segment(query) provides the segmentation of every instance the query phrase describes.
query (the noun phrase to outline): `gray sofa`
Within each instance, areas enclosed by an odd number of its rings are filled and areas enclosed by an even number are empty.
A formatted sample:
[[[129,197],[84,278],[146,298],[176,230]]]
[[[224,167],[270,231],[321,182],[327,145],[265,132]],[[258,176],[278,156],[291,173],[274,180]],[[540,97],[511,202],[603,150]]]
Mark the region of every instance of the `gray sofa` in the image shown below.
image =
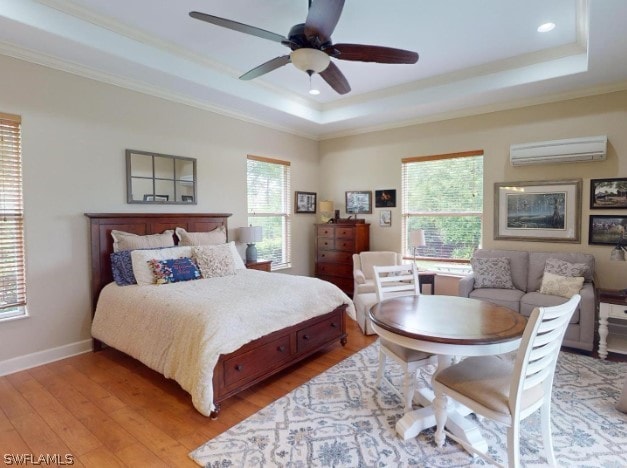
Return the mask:
[[[459,285],[459,295],[487,301],[508,307],[528,317],[536,306],[551,306],[560,304],[568,301],[565,297],[543,294],[539,292],[545,267],[546,259],[553,258],[572,263],[584,263],[589,267],[584,275],[585,281],[579,293],[581,297],[581,302],[571,319],[563,342],[564,346],[590,351],[593,349],[596,305],[594,283],[593,283],[595,260],[592,255],[581,253],[535,252],[503,250],[478,249],[474,254],[474,258],[488,258],[505,257],[509,258],[512,281],[515,289],[480,288],[475,290],[475,282],[474,273],[461,279]]]

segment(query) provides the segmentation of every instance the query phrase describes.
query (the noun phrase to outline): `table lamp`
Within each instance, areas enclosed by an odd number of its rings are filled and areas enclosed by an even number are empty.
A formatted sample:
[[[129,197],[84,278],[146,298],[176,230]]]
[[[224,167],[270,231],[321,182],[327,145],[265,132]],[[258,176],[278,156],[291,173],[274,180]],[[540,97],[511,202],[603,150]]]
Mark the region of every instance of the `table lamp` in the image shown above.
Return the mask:
[[[252,263],[257,262],[257,251],[255,243],[262,240],[262,226],[253,226],[251,225],[247,227],[243,227],[239,228],[239,235],[240,241],[247,244],[246,255],[246,263]]]
[[[321,220],[322,223],[327,223],[333,218],[334,206],[333,201],[326,200],[322,200],[319,204],[319,208],[320,212]]]
[[[423,229],[418,229],[410,232],[410,245],[412,248],[414,260],[414,264],[416,261],[416,251],[418,247],[426,246],[424,231]]]
[[[610,255],[610,260],[613,261],[626,261],[625,254],[626,249],[623,245],[623,239],[622,237],[618,240],[617,244],[612,251]]]

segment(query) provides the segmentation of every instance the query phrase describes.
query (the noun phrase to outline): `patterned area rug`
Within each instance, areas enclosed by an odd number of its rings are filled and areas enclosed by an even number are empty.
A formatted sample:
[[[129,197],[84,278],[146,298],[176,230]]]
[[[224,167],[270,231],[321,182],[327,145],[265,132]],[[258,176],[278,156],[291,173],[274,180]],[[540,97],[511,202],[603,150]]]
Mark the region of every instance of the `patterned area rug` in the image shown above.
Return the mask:
[[[433,429],[423,431],[417,438],[403,441],[395,433],[395,423],[402,415],[401,401],[384,382],[380,389],[375,386],[378,352],[378,342],[347,359],[190,453],[190,458],[204,467],[451,467],[487,465],[482,459],[472,457],[449,438],[441,450],[433,442]],[[570,353],[560,353],[553,392],[552,416],[554,444],[559,465],[570,467],[610,467],[623,468],[627,466],[627,416],[614,408],[627,372],[627,364],[610,362]],[[545,466],[539,422],[539,411],[524,421],[521,428],[521,460],[524,466]],[[500,462],[506,461],[506,429],[485,419],[480,425],[493,457]],[[387,361],[386,373],[395,381],[400,379],[400,370]],[[434,369],[430,365],[420,376],[420,385],[426,385]]]

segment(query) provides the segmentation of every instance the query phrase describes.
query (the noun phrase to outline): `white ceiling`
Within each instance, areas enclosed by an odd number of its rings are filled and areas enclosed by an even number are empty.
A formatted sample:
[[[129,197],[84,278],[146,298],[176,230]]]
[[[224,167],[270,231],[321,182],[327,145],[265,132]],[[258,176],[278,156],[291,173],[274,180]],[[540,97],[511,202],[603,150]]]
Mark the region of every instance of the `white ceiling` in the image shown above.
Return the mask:
[[[240,81],[237,76],[272,58],[290,53],[282,44],[222,28],[190,18],[188,13],[194,10],[234,20],[286,36],[291,26],[305,21],[308,0],[1,0],[0,5],[0,54],[13,56],[85,76],[314,138],[323,138],[530,104],[618,89],[627,89],[627,0],[386,0],[346,0],[343,13],[332,37],[333,41],[387,46],[413,50],[421,54],[417,65],[376,64],[335,60],[353,88],[346,96],[339,96],[316,75],[312,78],[323,93],[316,97],[308,95],[309,78],[290,64],[251,81]],[[558,25],[551,33],[538,33],[535,28],[548,20]]]

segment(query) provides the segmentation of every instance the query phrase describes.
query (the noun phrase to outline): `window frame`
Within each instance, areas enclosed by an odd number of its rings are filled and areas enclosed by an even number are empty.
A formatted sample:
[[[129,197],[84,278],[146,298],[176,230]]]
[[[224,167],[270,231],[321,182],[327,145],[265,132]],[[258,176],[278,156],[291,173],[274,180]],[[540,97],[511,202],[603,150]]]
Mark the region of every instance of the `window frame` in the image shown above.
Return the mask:
[[[0,113],[0,237],[4,236],[1,224],[9,219],[14,226],[9,225],[10,233],[6,237],[7,244],[0,242],[0,252],[5,259],[12,259],[5,266],[6,276],[0,269],[0,297],[7,295],[15,296],[15,302],[5,306],[0,306],[0,322],[28,317],[26,289],[26,273],[24,227],[23,182],[23,167],[21,141],[21,117],[16,115]],[[13,287],[7,287],[4,282],[14,275]]]
[[[427,264],[429,269],[437,270],[440,262],[442,271],[452,274],[464,274],[469,272],[469,260],[456,258],[434,257],[407,255],[413,251],[409,245],[408,226],[411,218],[420,217],[447,217],[451,218],[466,217],[478,218],[481,226],[481,234],[479,240],[478,248],[481,248],[484,225],[484,203],[482,203],[481,211],[440,211],[436,212],[424,211],[409,211],[407,205],[407,177],[406,172],[410,164],[449,159],[458,159],[470,157],[485,156],[483,149],[460,152],[432,155],[409,157],[401,159],[401,216],[402,220],[401,233],[401,246],[404,259],[414,260]],[[485,191],[482,178],[482,198]]]
[[[281,250],[282,256],[282,261],[278,262],[270,256],[264,256],[263,252],[264,248],[263,244],[265,239],[256,244],[260,259],[268,260],[272,260],[271,267],[271,271],[291,268],[291,205],[291,165],[290,161],[248,154],[247,157],[247,169],[246,173],[247,185],[247,210],[248,224],[253,224],[255,219],[259,219],[273,217],[278,217],[282,218],[282,226],[281,230],[282,244]],[[251,210],[251,207],[248,198],[250,190],[249,183],[249,161],[255,161],[260,163],[277,165],[282,167],[282,178],[281,182],[282,190],[281,203],[282,209],[279,211],[267,211],[263,212]]]

